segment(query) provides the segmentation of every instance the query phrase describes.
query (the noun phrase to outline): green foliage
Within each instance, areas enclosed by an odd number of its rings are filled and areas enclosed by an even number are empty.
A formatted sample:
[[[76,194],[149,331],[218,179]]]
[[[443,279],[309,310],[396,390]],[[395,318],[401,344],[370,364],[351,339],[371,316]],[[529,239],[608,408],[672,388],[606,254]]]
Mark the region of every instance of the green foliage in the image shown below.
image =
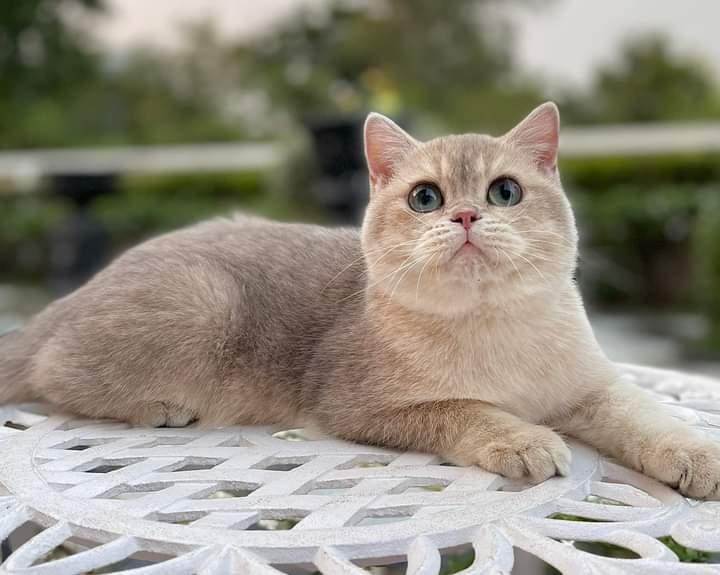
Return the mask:
[[[444,557],[439,575],[451,575],[462,571],[472,566],[475,556],[473,551],[462,553],[454,554]]]
[[[696,289],[696,298],[710,320],[711,330],[706,343],[713,350],[720,351],[720,198],[717,193],[704,198],[700,206],[698,221],[695,231],[693,256],[695,261]]]
[[[39,196],[14,196],[0,193],[0,267],[4,276],[17,275],[28,278],[37,278],[45,275],[49,266],[47,244],[50,231],[67,216],[68,209],[62,202]]]
[[[684,309],[693,307],[710,320],[711,334],[701,348],[720,350],[720,249],[720,185],[719,159],[714,155],[654,158],[605,158],[564,161],[561,171],[576,210],[584,246],[582,250],[581,279],[590,277],[585,283],[596,301],[624,306]],[[590,265],[599,258],[604,261],[599,272]]]
[[[431,0],[374,0],[362,5],[335,0],[323,18],[310,11],[293,15],[265,35],[237,45],[235,54],[241,68],[246,71],[251,84],[268,92],[274,107],[300,119],[311,113],[351,112],[376,107],[389,113],[417,115],[463,131],[473,127],[507,127],[510,121],[541,99],[539,92],[530,82],[521,78],[513,62],[511,29],[499,10],[492,10],[488,0],[453,0],[442,2]]]
[[[94,68],[95,62],[93,53],[88,49],[87,38],[77,30],[68,25],[67,12],[74,9],[83,17],[103,11],[104,0],[24,0],[20,2],[3,2],[0,6],[0,97],[11,103],[46,92],[66,89]]]
[[[718,558],[716,554],[711,553],[689,548],[681,545],[670,536],[665,536],[657,539],[662,543],[669,547],[678,557],[681,562],[697,563],[716,563]],[[637,554],[625,548],[615,545],[603,542],[578,542],[574,545],[579,549],[595,554],[611,557],[624,558],[638,558]],[[574,515],[559,513],[555,513],[548,518],[552,519],[570,521],[593,522],[598,522],[596,520]]]
[[[571,119],[582,123],[595,122],[607,122],[614,123],[689,120],[720,116],[720,94],[709,70],[701,61],[672,51],[669,39],[661,35],[650,34],[633,38],[623,45],[618,60],[597,70],[590,92],[567,97],[565,103]]]
[[[235,211],[247,211],[278,219],[317,219],[318,215],[308,208],[296,205],[283,198],[275,197],[267,191],[266,174],[250,172],[127,177],[123,182],[120,194],[106,196],[98,199],[93,208],[95,216],[107,226],[119,246],[125,247],[151,235],[175,229],[210,217],[229,214]]]
[[[694,563],[717,563],[717,556],[714,556],[712,553],[685,547],[681,545],[670,536],[659,537],[659,541],[666,545],[672,551],[678,556],[681,562]]]
[[[566,186],[594,192],[602,192],[620,183],[650,190],[659,186],[665,188],[683,184],[704,185],[708,183],[720,181],[720,155],[709,154],[694,154],[651,156],[612,156],[585,158],[561,159],[561,173]]]
[[[612,272],[593,278],[596,292],[607,302],[630,303],[644,307],[688,304],[694,299],[691,283],[690,238],[695,221],[699,198],[702,193],[712,193],[712,190],[700,191],[697,186],[684,185],[659,187],[631,185],[616,185],[604,191],[574,191],[573,199],[585,244],[603,255],[612,267]]]
[[[85,34],[69,25],[67,16],[70,10],[84,19],[103,11],[103,0],[24,0],[20,2],[3,2],[0,6],[0,147],[32,145],[36,137],[43,141],[43,134],[58,134],[60,125],[68,127],[63,115],[63,100],[69,103],[71,94],[77,93],[78,87],[95,77],[99,64],[99,58],[92,48]]]
[[[242,39],[223,38],[209,25],[187,25],[181,32],[181,49],[173,51],[144,47],[111,60],[81,27],[94,24],[93,15],[103,14],[104,0],[26,0],[0,6],[0,147],[52,147],[238,139],[249,134],[276,135],[288,127],[288,118],[300,123],[317,114],[356,113],[372,108],[424,123],[428,129],[502,131],[543,99],[542,79],[526,77],[514,63],[514,33],[506,6],[491,0],[371,0],[361,3],[332,0],[325,10],[302,8],[261,34]],[[572,122],[598,122],[680,120],[720,116],[720,95],[710,73],[703,64],[674,52],[665,38],[650,36],[633,40],[624,47],[616,62],[599,69],[589,92],[561,97],[564,118]],[[514,0],[513,5],[539,4],[552,0]]]
[[[319,220],[323,217],[312,208],[275,195],[267,189],[266,173],[238,173],[188,174],[160,176],[135,176],[124,178],[117,194],[100,197],[92,206],[92,215],[110,230],[114,251],[120,251],[152,235],[179,228],[210,217],[229,214],[235,211],[250,212],[281,220]],[[0,199],[0,269],[4,277],[35,278],[46,276],[48,267],[48,247],[53,231],[67,216],[71,208],[65,202],[47,195],[20,196],[2,193]]]
[[[141,49],[126,55],[121,63],[108,64],[106,57],[75,22],[93,25],[92,16],[103,14],[104,0],[24,0],[20,2],[4,2],[0,7],[0,148],[84,146],[131,143],[142,144],[237,139],[245,134],[237,121],[231,121],[222,114],[222,99],[227,97],[225,81],[229,74],[209,38],[187,33],[188,49],[180,54]]]
[[[246,207],[254,202],[262,192],[262,180],[258,174],[201,174],[191,175],[128,177],[122,182],[121,193],[99,198],[93,207],[93,212],[100,221],[105,224],[117,242],[126,245],[134,243],[150,235],[178,228],[199,220]]]

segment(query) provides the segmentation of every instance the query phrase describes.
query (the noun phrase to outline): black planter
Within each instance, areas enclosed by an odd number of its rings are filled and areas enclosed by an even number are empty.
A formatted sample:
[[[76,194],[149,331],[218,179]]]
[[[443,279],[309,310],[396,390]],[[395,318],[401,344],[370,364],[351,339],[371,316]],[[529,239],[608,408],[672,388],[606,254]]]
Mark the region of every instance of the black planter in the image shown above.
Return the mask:
[[[57,292],[66,293],[82,284],[107,263],[110,255],[110,238],[108,230],[99,222],[94,219],[89,209],[93,202],[100,196],[116,193],[118,188],[116,175],[110,174],[57,174],[50,177],[50,189],[51,193],[72,203],[73,210],[69,218],[52,232],[50,249],[51,287]]]

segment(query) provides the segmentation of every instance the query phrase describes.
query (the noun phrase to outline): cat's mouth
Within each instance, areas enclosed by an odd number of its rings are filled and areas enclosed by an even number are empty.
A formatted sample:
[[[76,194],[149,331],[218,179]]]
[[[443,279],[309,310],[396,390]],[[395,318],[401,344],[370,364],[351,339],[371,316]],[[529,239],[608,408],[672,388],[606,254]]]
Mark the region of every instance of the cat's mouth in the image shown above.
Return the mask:
[[[462,256],[476,256],[482,254],[482,250],[478,246],[468,239],[456,250],[451,259]]]

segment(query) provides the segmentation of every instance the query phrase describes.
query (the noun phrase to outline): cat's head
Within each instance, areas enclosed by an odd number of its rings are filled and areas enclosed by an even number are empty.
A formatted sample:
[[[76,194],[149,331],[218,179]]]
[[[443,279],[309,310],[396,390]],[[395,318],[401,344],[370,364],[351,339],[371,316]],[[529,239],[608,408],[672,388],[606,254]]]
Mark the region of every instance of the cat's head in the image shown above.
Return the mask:
[[[363,247],[367,263],[369,284],[408,307],[446,315],[465,313],[483,306],[501,307],[569,282],[574,270],[577,256],[577,234],[573,214],[560,182],[557,167],[559,116],[556,106],[549,102],[538,107],[512,130],[500,137],[472,134],[447,136],[420,143],[390,120],[378,114],[369,114],[365,124],[365,150],[370,176],[371,195],[362,230]]]

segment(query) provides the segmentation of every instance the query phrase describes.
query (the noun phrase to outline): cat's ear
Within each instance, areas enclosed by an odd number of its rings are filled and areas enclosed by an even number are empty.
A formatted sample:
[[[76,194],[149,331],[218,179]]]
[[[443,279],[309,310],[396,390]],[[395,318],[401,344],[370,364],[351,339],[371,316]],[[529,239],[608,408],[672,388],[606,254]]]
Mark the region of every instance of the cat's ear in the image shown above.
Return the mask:
[[[391,120],[383,115],[373,112],[368,115],[364,127],[364,138],[365,152],[372,188],[374,189],[388,182],[394,174],[398,163],[417,145],[417,141]]]
[[[534,158],[539,167],[544,171],[555,173],[557,166],[560,124],[558,107],[552,102],[546,102],[536,108],[504,137],[517,146],[528,151]]]

